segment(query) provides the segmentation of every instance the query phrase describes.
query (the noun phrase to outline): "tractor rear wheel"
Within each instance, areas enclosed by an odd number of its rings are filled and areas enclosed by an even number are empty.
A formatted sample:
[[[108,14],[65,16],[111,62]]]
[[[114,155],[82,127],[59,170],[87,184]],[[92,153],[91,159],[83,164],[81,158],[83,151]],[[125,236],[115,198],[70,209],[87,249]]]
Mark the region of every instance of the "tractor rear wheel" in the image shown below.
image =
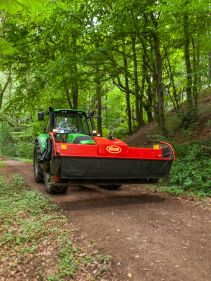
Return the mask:
[[[33,163],[34,177],[34,178],[37,183],[43,183],[44,181],[44,176],[43,171],[40,165],[39,161],[41,154],[39,151],[39,149],[35,143],[34,150]]]
[[[46,172],[44,172],[44,179],[46,192],[50,194],[64,194],[66,193],[68,188],[68,184],[56,183],[52,183],[50,178],[50,174]]]

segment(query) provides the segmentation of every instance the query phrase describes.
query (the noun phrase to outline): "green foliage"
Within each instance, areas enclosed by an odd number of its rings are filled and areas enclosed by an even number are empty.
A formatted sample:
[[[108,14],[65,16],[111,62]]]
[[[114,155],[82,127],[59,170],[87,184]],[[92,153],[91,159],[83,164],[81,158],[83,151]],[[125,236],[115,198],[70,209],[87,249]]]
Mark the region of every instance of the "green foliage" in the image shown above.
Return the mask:
[[[20,121],[18,122],[14,120],[14,123],[10,124],[9,125],[6,121],[0,123],[0,154],[13,157],[21,158],[32,159],[33,148],[34,140],[34,124],[28,120],[29,124]]]
[[[20,175],[16,174],[18,175],[14,175],[11,179],[9,177],[8,182],[7,180],[5,184],[5,179],[2,175],[0,178],[0,196],[6,196],[10,197],[10,195],[17,194],[18,194],[22,191],[24,187],[23,183],[23,179]],[[9,188],[8,186],[9,184]]]
[[[28,11],[35,12],[41,11],[39,10],[43,8],[43,7],[47,2],[46,0],[42,0],[42,4],[40,0],[30,0],[26,1],[22,0],[1,0],[0,3],[0,9],[3,9],[11,13],[15,13],[19,11],[24,9],[28,9]]]
[[[179,192],[182,190],[185,191],[191,191],[198,194],[202,195],[206,195],[211,196],[211,166],[210,151],[211,143],[209,140],[208,142],[194,143],[189,143],[184,145],[178,145],[175,147],[177,159],[173,164],[169,180],[169,184],[172,188]]]
[[[12,246],[20,246],[21,251],[25,251],[25,243],[29,243],[30,247],[32,247],[34,242],[36,246],[37,239],[41,238],[44,232],[47,234],[48,230],[45,230],[45,225],[48,219],[52,219],[50,215],[43,216],[43,213],[47,213],[54,210],[55,208],[52,204],[51,206],[48,199],[39,193],[35,191],[25,189],[23,179],[20,175],[15,175],[12,177],[8,177],[7,179],[4,177],[0,177],[0,220],[3,232],[0,241],[1,246],[9,243]],[[12,225],[16,224],[17,228],[13,229]]]
[[[73,277],[78,267],[76,254],[80,252],[80,250],[73,246],[71,241],[64,241],[64,238],[62,243],[61,246],[59,258],[60,277],[60,278],[64,278],[68,276],[71,277]]]
[[[104,136],[106,136],[109,134],[109,130],[113,132],[114,137],[120,138],[124,137],[127,133],[128,127],[127,129],[127,124],[125,114],[125,101],[122,97],[122,93],[119,89],[115,88],[116,89],[113,89],[109,92],[103,97],[103,104],[104,104],[102,112],[102,122],[104,130],[103,131]]]
[[[142,106],[144,121],[148,121],[146,108],[151,109],[154,119],[156,115],[158,98],[155,87],[156,81],[156,61],[153,40],[155,34],[159,39],[163,73],[164,105],[166,111],[181,104],[186,98],[186,70],[184,58],[184,38],[183,21],[184,13],[188,13],[189,19],[190,46],[193,85],[192,90],[199,90],[209,85],[207,54],[210,50],[209,37],[210,30],[209,21],[209,7],[206,1],[163,1],[124,1],[120,0],[112,2],[87,0],[76,1],[48,0],[41,1],[37,0],[26,1],[22,0],[3,0],[0,4],[2,11],[2,17],[0,50],[2,55],[0,59],[0,76],[5,76],[0,83],[0,90],[4,87],[6,77],[11,73],[11,80],[7,90],[2,94],[3,100],[3,109],[5,113],[20,114],[23,122],[28,123],[25,118],[33,118],[35,110],[45,109],[50,105],[63,108],[72,106],[81,108],[86,111],[95,109],[102,99],[102,109],[103,124],[106,134],[109,127],[114,127],[116,136],[121,137],[128,132],[128,113],[126,107],[126,77],[128,81],[129,100],[131,109],[132,130],[136,130],[138,121],[135,99],[138,98],[139,107]],[[134,56],[131,42],[134,35],[137,63],[137,81],[135,82]],[[186,127],[192,119],[189,113],[180,117]],[[25,148],[23,152],[18,146],[17,154],[21,155],[31,148]],[[0,110],[1,108],[1,90],[0,92]],[[153,22],[152,15],[157,15]],[[31,142],[27,139],[22,142]],[[126,66],[124,59],[128,62]]]
[[[0,176],[0,231],[1,235],[0,240],[0,258],[7,265],[5,274],[9,277],[14,268],[18,268],[22,271],[23,260],[28,263],[40,264],[39,269],[39,275],[42,280],[61,281],[74,277],[78,270],[86,271],[85,267],[94,267],[98,269],[97,276],[106,270],[109,263],[109,258],[98,253],[93,254],[90,252],[89,254],[85,253],[79,248],[74,245],[70,238],[69,227],[67,223],[67,218],[58,211],[58,207],[50,202],[49,198],[38,192],[25,187],[23,179],[20,175],[8,176]],[[48,255],[52,256],[54,267],[50,269],[53,273],[49,274],[49,269],[45,271],[49,264],[45,264],[42,270],[41,269],[43,262],[42,258],[49,259]],[[91,273],[90,278],[96,278]],[[48,253],[45,257],[45,248]]]

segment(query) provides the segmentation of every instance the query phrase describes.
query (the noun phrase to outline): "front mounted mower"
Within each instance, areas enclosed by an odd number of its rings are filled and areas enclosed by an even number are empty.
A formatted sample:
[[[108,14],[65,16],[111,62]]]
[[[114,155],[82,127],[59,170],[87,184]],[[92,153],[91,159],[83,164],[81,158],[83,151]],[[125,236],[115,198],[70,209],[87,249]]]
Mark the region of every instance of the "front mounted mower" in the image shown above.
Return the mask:
[[[60,194],[66,192],[69,184],[79,184],[83,183],[94,184],[110,188],[117,188],[123,184],[128,183],[133,183],[156,182],[161,178],[168,176],[172,163],[175,158],[174,151],[170,144],[162,142],[150,148],[142,148],[130,147],[122,141],[111,137],[105,138],[96,135],[92,114],[87,116],[85,112],[79,110],[65,109],[57,109],[49,108],[49,118],[47,127],[45,133],[39,135],[35,140],[34,153],[34,177],[36,182],[45,182],[46,192],[53,194]],[[38,113],[38,120],[44,120],[44,113]]]

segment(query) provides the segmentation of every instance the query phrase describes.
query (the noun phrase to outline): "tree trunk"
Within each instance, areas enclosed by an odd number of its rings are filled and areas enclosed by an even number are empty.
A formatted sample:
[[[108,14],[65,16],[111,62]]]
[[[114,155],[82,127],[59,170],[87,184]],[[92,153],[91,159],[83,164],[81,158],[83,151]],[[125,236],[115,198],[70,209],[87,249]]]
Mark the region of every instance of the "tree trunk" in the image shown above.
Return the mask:
[[[70,96],[69,90],[66,81],[64,86],[67,99],[69,107],[70,107],[72,110],[73,106]]]
[[[144,98],[145,83],[146,77],[146,70],[147,72],[146,65],[146,58],[144,53],[142,56],[142,80],[140,92],[140,108],[142,119],[142,125],[144,125],[145,124],[144,119],[143,111],[145,104],[143,100]]]
[[[211,51],[209,51],[208,54],[208,85],[210,88],[211,84]]]
[[[194,69],[193,80],[193,105],[195,112],[195,117],[197,116],[198,100],[198,86],[200,82],[199,81],[198,68],[199,70],[199,48],[197,42],[195,43],[193,39],[192,38],[193,54],[193,65]]]
[[[147,102],[145,104],[145,110],[147,114],[148,123],[152,122],[153,120],[153,114],[152,110],[153,106],[153,98],[152,89],[152,85],[149,74],[146,75],[147,87]]]
[[[208,55],[208,86],[211,86],[211,46],[209,46]],[[209,25],[208,28],[208,36],[210,39],[211,35],[211,22],[209,22],[208,25]]]
[[[1,34],[2,32],[1,37],[4,38],[5,36],[5,29],[6,15],[4,10],[2,11],[1,12],[1,21],[2,31]]]
[[[132,122],[131,113],[130,96],[129,86],[128,69],[128,65],[126,53],[125,42],[123,39],[123,54],[124,72],[125,84],[126,102],[126,110],[127,114],[128,132],[130,134],[132,134]]]
[[[136,113],[136,117],[138,125],[138,129],[139,128],[144,124],[143,117],[143,108],[144,107],[140,106],[140,99],[139,89],[140,89],[138,81],[138,72],[137,63],[136,46],[136,37],[134,36],[132,36],[132,47],[133,57],[134,75],[134,83],[135,97]]]
[[[1,84],[0,87],[0,110],[2,107],[3,101],[3,97],[6,90],[9,84],[11,77],[11,72],[10,72],[5,83],[4,87],[1,89]]]
[[[164,110],[164,94],[162,82],[162,62],[160,50],[160,41],[158,37],[157,36],[153,39],[155,39],[155,52],[157,71],[157,75],[156,73],[157,79],[157,91],[158,109],[158,118],[160,127],[165,136],[167,132],[165,121]]]
[[[72,75],[71,73],[72,79],[71,78],[72,82],[71,88],[73,104],[72,104],[74,109],[77,109],[78,107],[78,101],[79,91],[78,74],[77,59],[76,55],[77,51],[77,45],[76,38],[73,34],[72,41],[72,50],[73,56],[72,71]]]
[[[145,80],[147,84],[146,97],[146,101],[143,105],[147,116],[148,123],[152,122],[153,120],[153,93],[151,77],[150,72],[152,72],[153,66],[153,62],[151,66],[150,54],[147,49],[147,45],[148,39],[146,35],[147,33],[148,21],[148,17],[145,13],[144,16],[144,21],[143,34],[144,32],[145,36],[142,35],[138,38],[140,39],[143,53],[142,56],[143,66],[142,64],[143,76],[144,76],[142,79],[142,93],[144,93],[144,86]]]
[[[97,105],[97,133],[101,135],[102,137],[102,88],[100,76],[100,70],[98,65],[96,68],[96,89]]]
[[[10,80],[11,74],[11,72],[10,72],[5,84],[2,89],[1,84],[0,87],[0,109],[1,109],[3,101],[3,96],[6,90]],[[6,18],[5,11],[1,11],[1,37],[4,38],[5,36],[5,24]]]
[[[168,77],[169,76],[170,81],[173,93],[173,97],[171,97],[174,108],[176,111],[178,113],[180,109],[178,98],[176,87],[175,83],[174,76],[172,69],[170,60],[168,54],[166,54],[167,68],[169,73]],[[169,91],[170,93],[170,90]]]
[[[78,98],[79,92],[78,87],[78,83],[75,79],[75,81],[73,81],[72,89],[73,103],[73,108],[76,109],[78,108]]]
[[[164,100],[164,91],[162,83],[163,83],[163,75],[162,60],[160,46],[160,41],[159,34],[157,34],[157,26],[158,24],[153,14],[151,14],[151,18],[154,26],[154,31],[152,32],[153,42],[153,49],[155,60],[156,79],[155,83],[156,85],[157,103],[158,121],[159,127],[163,134],[167,136],[167,131],[165,119]]]
[[[191,111],[193,106],[192,87],[192,73],[190,57],[190,42],[189,25],[189,21],[188,14],[185,12],[183,20],[184,36],[184,52],[186,68],[187,87],[186,88],[187,93],[188,111]],[[188,1],[185,1],[185,2],[187,6]]]

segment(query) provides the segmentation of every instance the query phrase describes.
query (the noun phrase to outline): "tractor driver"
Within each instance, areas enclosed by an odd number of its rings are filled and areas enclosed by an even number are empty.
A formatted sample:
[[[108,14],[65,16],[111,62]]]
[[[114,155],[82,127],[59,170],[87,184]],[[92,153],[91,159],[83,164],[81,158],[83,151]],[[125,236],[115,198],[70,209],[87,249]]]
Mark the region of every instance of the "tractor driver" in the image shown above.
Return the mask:
[[[68,120],[66,117],[62,119],[59,123],[57,127],[58,130],[62,133],[69,133],[70,131],[70,126],[68,122]]]
[[[66,133],[64,134],[73,133],[77,133],[78,131],[77,127],[74,124],[70,124],[73,122],[69,122],[73,120],[72,119],[64,117],[58,124],[57,129],[60,133]]]

